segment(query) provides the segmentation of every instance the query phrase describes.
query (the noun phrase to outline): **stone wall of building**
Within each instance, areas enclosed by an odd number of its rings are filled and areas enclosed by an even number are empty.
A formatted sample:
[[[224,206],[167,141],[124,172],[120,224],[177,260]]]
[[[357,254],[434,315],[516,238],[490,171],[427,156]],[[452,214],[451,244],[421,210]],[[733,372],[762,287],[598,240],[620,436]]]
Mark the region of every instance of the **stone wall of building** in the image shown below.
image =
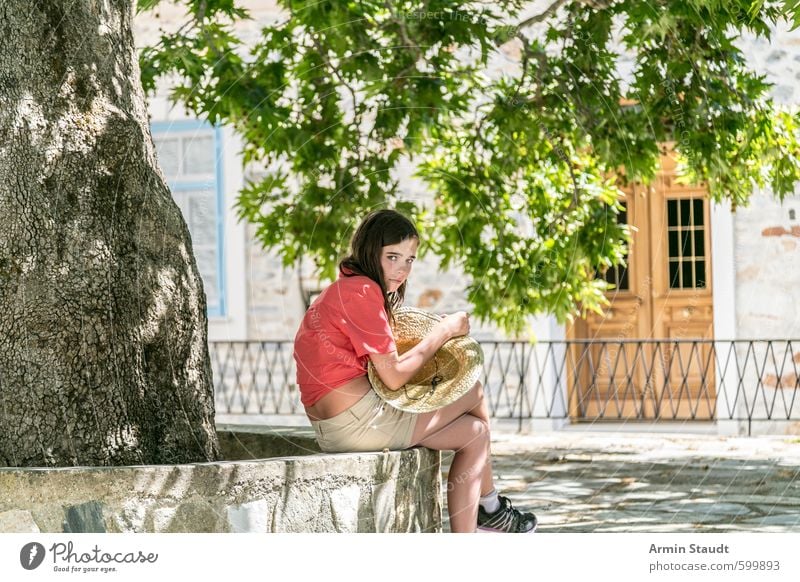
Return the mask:
[[[735,221],[736,315],[737,323],[737,334],[740,339],[800,338],[800,239],[800,195],[787,198],[782,205],[769,193],[759,193],[753,196],[749,206],[736,210]]]
[[[800,338],[800,250],[800,187],[793,196],[786,197],[782,203],[769,191],[755,193],[748,207],[736,209],[734,220],[737,338]],[[782,106],[795,107],[800,103],[800,30],[791,31],[782,26],[775,33],[771,42],[761,38],[750,38],[741,45],[751,65],[766,75],[768,81],[774,83],[772,94],[776,102]],[[797,356],[800,360],[800,344]]]
[[[748,206],[735,211],[733,222],[735,289],[717,291],[735,293],[735,331],[737,339],[778,340],[800,338],[800,242],[800,188],[796,188],[795,193],[780,201],[769,190],[755,192]],[[745,369],[740,386],[743,391],[735,403],[740,417],[747,417],[749,411],[756,420],[746,429],[756,433],[792,434],[797,431],[800,408],[795,404],[800,366],[800,342],[775,341],[771,344],[762,341],[751,344],[745,343],[737,344],[738,366]],[[772,41],[750,37],[740,44],[750,64],[765,75],[773,85],[772,95],[778,105],[795,108],[800,102],[800,31],[789,31],[787,27],[781,27],[774,32]]]

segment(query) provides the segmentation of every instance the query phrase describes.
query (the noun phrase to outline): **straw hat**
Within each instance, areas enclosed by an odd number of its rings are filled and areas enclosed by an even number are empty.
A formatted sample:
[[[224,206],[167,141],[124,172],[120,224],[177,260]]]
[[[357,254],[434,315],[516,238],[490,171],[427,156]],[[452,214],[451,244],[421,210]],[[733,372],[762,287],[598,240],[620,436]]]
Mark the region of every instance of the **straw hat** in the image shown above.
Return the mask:
[[[392,390],[383,383],[371,361],[368,364],[368,377],[377,394],[390,405],[401,410],[417,413],[433,411],[457,400],[473,387],[481,374],[483,361],[483,352],[477,341],[467,335],[448,340],[408,383],[397,390]],[[394,336],[399,356],[411,349],[421,341],[442,318],[434,314],[411,307],[400,307],[395,312]]]

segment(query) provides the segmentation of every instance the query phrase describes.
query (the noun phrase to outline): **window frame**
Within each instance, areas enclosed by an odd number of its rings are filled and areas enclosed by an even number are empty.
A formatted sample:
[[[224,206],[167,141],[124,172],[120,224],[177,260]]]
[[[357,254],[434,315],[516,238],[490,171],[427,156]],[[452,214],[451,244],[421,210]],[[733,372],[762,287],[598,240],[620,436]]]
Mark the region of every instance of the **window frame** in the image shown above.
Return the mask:
[[[217,292],[219,299],[218,303],[213,306],[207,305],[207,317],[223,318],[228,316],[227,287],[225,251],[225,221],[224,182],[222,157],[222,133],[221,128],[202,120],[151,121],[150,130],[153,137],[169,137],[176,135],[183,138],[187,133],[195,137],[198,132],[207,133],[213,138],[214,147],[213,158],[213,180],[185,181],[166,180],[171,193],[176,192],[212,188],[215,194],[217,253],[216,267],[217,271]],[[194,247],[192,251],[194,256]]]

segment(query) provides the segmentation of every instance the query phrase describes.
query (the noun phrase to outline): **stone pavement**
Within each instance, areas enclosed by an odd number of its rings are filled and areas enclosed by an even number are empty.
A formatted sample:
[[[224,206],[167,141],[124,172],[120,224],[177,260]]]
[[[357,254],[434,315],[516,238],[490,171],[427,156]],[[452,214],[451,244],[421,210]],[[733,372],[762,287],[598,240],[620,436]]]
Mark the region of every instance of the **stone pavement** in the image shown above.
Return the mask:
[[[627,429],[623,432],[577,432],[563,431],[529,435],[493,430],[492,457],[498,491],[509,496],[517,507],[532,510],[540,519],[540,532],[800,532],[800,438],[793,436],[722,437],[702,434],[636,433]],[[443,459],[445,479],[451,456],[449,452]]]

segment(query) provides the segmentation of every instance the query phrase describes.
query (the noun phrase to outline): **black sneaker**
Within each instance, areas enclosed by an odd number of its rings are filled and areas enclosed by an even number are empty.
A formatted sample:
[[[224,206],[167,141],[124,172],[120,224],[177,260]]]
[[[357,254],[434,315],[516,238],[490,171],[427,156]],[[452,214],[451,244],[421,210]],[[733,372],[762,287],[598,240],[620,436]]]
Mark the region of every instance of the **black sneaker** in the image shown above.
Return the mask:
[[[479,504],[478,513],[478,530],[484,532],[507,533],[534,533],[538,524],[536,517],[531,513],[523,513],[513,507],[509,499],[501,495],[497,495],[501,506],[493,513],[488,513]]]

